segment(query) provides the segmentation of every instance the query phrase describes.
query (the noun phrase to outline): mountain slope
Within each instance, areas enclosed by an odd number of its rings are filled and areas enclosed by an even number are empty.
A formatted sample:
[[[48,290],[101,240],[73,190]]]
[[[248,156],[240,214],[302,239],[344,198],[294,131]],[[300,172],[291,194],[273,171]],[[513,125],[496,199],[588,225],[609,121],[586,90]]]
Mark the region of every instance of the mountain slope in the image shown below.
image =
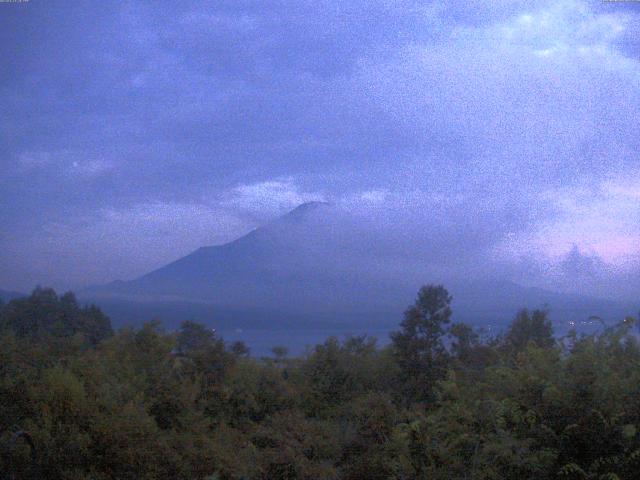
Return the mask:
[[[18,292],[12,291],[0,290],[0,299],[1,301],[6,303],[14,299],[19,298],[26,296],[27,295]]]
[[[412,264],[411,252],[388,259],[382,258],[389,246],[377,244],[375,237],[365,230],[344,226],[347,222],[336,208],[326,203],[314,202],[304,205],[232,242],[218,246],[203,247],[188,255],[132,281],[113,283],[81,292],[80,297],[97,303],[118,320],[143,315],[175,319],[193,318],[204,321],[271,324],[324,322],[396,325],[405,307],[412,302],[419,285],[426,283],[444,283],[453,295],[455,318],[476,324],[505,324],[521,307],[536,308],[549,306],[555,319],[578,321],[594,314],[613,319],[629,313],[627,307],[608,301],[523,287],[511,282],[483,280],[479,283],[457,278],[444,280],[418,264],[417,276],[402,266]]]
[[[361,309],[364,301],[379,307],[384,304],[395,303],[398,288],[381,277],[376,278],[349,264],[338,261],[341,254],[341,239],[333,235],[333,223],[332,208],[329,204],[314,202],[301,205],[286,215],[228,244],[201,248],[180,259],[130,282],[115,282],[106,286],[89,289],[82,294],[95,298],[104,297],[119,297],[136,300],[197,301],[232,307],[254,307],[302,311],[314,308],[325,310],[351,308]]]

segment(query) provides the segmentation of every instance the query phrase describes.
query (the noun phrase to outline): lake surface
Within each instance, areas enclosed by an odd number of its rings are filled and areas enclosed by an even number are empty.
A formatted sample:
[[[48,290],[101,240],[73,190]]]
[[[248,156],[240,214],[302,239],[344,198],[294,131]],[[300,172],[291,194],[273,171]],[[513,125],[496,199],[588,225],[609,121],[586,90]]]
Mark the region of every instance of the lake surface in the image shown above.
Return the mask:
[[[332,335],[342,341],[350,336],[360,336],[364,335],[377,338],[377,346],[384,346],[390,342],[390,332],[400,329],[397,324],[386,328],[357,326],[346,327],[336,326],[310,327],[300,326],[296,327],[270,328],[223,328],[215,330],[226,342],[243,341],[250,349],[251,355],[255,357],[272,356],[271,349],[276,346],[283,346],[287,348],[290,356],[296,356],[304,354],[306,350],[324,342]],[[600,333],[605,329],[601,325],[594,323],[587,323],[580,325],[574,325],[563,322],[554,324],[554,332],[557,338],[561,338],[567,335],[571,329],[576,329],[578,335],[588,335]],[[485,328],[486,333],[490,335],[499,333],[500,327]]]
[[[250,349],[251,355],[255,357],[272,356],[271,349],[276,346],[283,346],[288,348],[290,356],[297,356],[303,354],[307,348],[312,348],[316,345],[324,342],[327,338],[334,336],[341,340],[353,336],[365,335],[377,338],[379,347],[389,342],[389,333],[398,327],[382,329],[384,328],[368,329],[364,327],[356,328],[338,328],[324,327],[322,328],[253,328],[243,329],[237,328],[219,329],[215,331],[228,343],[236,341],[243,341]]]

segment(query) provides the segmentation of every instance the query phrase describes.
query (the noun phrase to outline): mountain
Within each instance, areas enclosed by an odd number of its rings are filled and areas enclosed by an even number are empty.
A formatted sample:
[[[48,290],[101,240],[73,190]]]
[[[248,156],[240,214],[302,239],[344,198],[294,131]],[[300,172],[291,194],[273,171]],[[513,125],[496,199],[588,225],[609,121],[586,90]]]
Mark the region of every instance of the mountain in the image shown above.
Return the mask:
[[[548,307],[557,321],[579,321],[594,315],[613,320],[632,313],[627,306],[610,301],[525,287],[506,281],[446,279],[432,273],[406,253],[388,255],[389,244],[380,244],[365,226],[348,226],[348,220],[337,207],[323,202],[312,202],[301,205],[285,215],[227,244],[203,247],[184,257],[131,281],[120,281],[79,292],[80,299],[97,303],[118,323],[143,321],[158,316],[171,324],[189,318],[217,325],[235,326],[239,328],[274,326],[347,325],[396,327],[406,306],[414,300],[417,289],[424,283],[444,283],[454,297],[453,309],[456,319],[478,325],[499,327],[512,319],[518,309]],[[418,263],[418,269],[411,270],[412,263]]]
[[[8,302],[14,299],[19,298],[26,296],[27,295],[18,292],[12,291],[0,290],[0,301],[7,303]]]
[[[304,203],[284,216],[226,245],[203,247],[188,255],[132,281],[124,282],[120,281],[86,290],[81,295],[93,298],[116,298],[137,301],[191,302],[213,304],[223,308],[264,309],[276,311],[329,313],[335,311],[362,310],[364,305],[373,309],[397,303],[398,287],[385,279],[369,274],[341,259],[348,248],[343,241],[344,235],[336,237],[332,205],[321,202]]]

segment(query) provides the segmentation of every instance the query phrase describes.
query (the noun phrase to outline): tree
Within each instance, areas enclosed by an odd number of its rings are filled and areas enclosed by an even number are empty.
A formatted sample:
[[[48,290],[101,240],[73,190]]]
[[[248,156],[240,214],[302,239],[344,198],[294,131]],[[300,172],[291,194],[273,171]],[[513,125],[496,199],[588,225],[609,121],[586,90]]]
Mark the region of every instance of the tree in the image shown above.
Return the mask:
[[[236,341],[231,344],[230,350],[235,356],[240,357],[248,357],[250,354],[250,350],[248,346],[242,341]]]
[[[51,337],[70,337],[80,333],[84,337],[85,342],[91,345],[96,345],[113,334],[110,320],[99,308],[93,305],[80,308],[74,294],[69,292],[59,297],[53,289],[37,287],[29,297],[14,299],[2,309],[0,316],[0,329],[12,330],[17,336],[35,339],[41,339]]]
[[[447,354],[443,341],[446,326],[450,321],[452,312],[450,306],[452,297],[442,285],[428,285],[421,288],[414,304],[406,310],[401,326],[401,330],[392,333],[391,337],[395,356],[402,372],[405,387],[410,398],[417,400],[430,400],[433,396],[433,387],[438,380],[444,377],[447,361]]]
[[[284,346],[276,346],[271,349],[271,351],[274,355],[276,363],[283,363],[286,358],[288,354],[288,348]]]
[[[522,309],[511,324],[505,338],[506,344],[516,351],[520,351],[526,347],[530,342],[541,348],[550,348],[555,344],[555,340],[553,336],[553,328],[551,322],[548,317],[548,311],[544,310],[534,310],[530,316],[528,309]]]
[[[216,342],[217,338],[214,330],[210,329],[199,323],[191,321],[184,321],[181,325],[179,333],[177,338],[176,349],[179,354],[184,355],[197,352],[201,352],[213,346]]]
[[[452,338],[451,345],[451,350],[454,356],[463,363],[470,363],[473,357],[473,354],[479,345],[479,335],[468,325],[464,323],[454,323],[449,330],[449,333]]]
[[[354,430],[349,441],[345,444],[342,454],[341,465],[344,472],[342,476],[345,480],[407,478],[402,470],[401,453],[401,446],[395,437],[394,432],[397,421],[398,413],[395,406],[388,395],[375,393],[369,393],[355,400],[349,404],[349,414]]]

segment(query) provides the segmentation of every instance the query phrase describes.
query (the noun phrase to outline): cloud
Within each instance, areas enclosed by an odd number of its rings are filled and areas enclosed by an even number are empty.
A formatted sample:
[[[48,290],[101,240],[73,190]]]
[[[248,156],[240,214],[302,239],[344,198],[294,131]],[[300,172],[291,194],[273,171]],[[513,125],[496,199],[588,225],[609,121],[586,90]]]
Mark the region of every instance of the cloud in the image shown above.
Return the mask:
[[[14,175],[26,175],[30,177],[34,175],[45,175],[49,181],[56,177],[69,180],[79,180],[90,179],[105,174],[114,168],[114,164],[104,158],[88,157],[86,153],[79,151],[60,150],[51,152],[45,151],[25,151],[19,154],[13,172]]]
[[[640,204],[637,200],[637,181],[630,179],[604,180],[599,186],[553,190],[542,193],[541,197],[555,205],[556,215],[539,224],[520,241],[511,242],[512,250],[521,252],[533,248],[548,257],[559,258],[575,247],[591,252],[609,263],[623,267],[634,259],[640,256],[640,227],[636,220],[640,215]]]
[[[19,287],[27,289],[47,278],[51,284],[77,288],[96,283],[103,283],[116,279],[131,279],[172,261],[203,246],[222,243],[232,240],[241,232],[249,230],[251,226],[233,212],[211,205],[200,203],[168,202],[154,201],[121,208],[105,208],[94,214],[76,218],[45,222],[39,235],[26,238],[15,237],[4,243],[5,256],[4,260],[6,272],[15,272],[28,279]],[[31,261],[25,262],[27,255],[31,255]]]
[[[607,267],[600,257],[593,255],[583,254],[580,250],[577,245],[574,244],[570,251],[561,262],[560,265],[561,270],[564,275],[572,278],[591,277],[602,274]]]
[[[48,152],[24,152],[18,156],[18,167],[23,169],[28,170],[45,167],[51,164],[52,160],[52,155]]]
[[[595,13],[591,6],[583,2],[570,0],[564,0],[551,3],[542,9],[526,11],[512,19],[487,30],[487,36],[491,41],[507,47],[526,48],[535,55],[543,57],[562,56],[565,61],[571,57],[579,58],[584,61],[610,59],[610,66],[617,62],[620,67],[627,63],[623,55],[615,49],[616,44],[628,27],[628,19],[622,15]]]
[[[290,178],[264,181],[251,184],[241,184],[222,194],[222,205],[262,218],[282,214],[303,203],[311,201],[321,201],[326,199],[322,193],[305,192]]]
[[[640,227],[636,220],[640,215],[640,204],[637,198],[637,176],[631,173],[623,178],[617,177],[602,181],[598,185],[549,190],[540,194],[541,199],[553,205],[553,214],[534,225],[531,229],[510,234],[494,247],[495,260],[514,277],[525,283],[565,291],[626,299],[635,298],[635,290],[640,286]]]
[[[115,279],[131,279],[172,261],[203,246],[222,244],[232,240],[270,219],[283,214],[302,203],[323,198],[320,194],[306,193],[291,178],[270,180],[253,184],[242,184],[222,192],[210,192],[198,201],[156,200],[102,208],[98,212],[77,217],[48,219],[41,227],[40,234],[27,238],[15,234],[4,242],[6,272],[16,271],[28,279],[19,288],[30,288],[46,275],[52,284],[63,284],[65,288],[82,286],[91,283],[102,283]],[[33,260],[24,265],[24,259],[31,254]]]
[[[389,201],[393,194],[387,189],[382,188],[380,189],[374,189],[356,192],[348,195],[340,199],[338,203],[347,209],[358,209],[364,206],[367,207],[381,208],[389,205]]]

